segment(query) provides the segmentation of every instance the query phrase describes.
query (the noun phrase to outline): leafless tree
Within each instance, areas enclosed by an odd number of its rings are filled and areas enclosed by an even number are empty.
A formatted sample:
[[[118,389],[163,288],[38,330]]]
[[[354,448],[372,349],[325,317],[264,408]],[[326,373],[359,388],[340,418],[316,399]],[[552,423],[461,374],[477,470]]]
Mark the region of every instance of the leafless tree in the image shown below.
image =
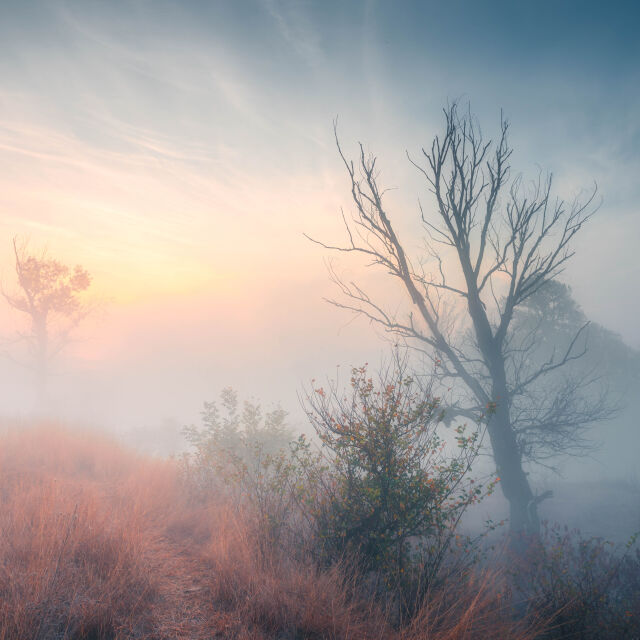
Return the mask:
[[[423,178],[436,203],[433,217],[419,204],[425,244],[425,253],[411,258],[397,234],[386,207],[386,191],[380,184],[376,157],[367,155],[360,144],[358,162],[350,161],[342,151],[334,124],[337,148],[349,175],[354,210],[350,219],[343,213],[347,242],[339,246],[311,240],[330,250],[365,255],[369,265],[381,266],[406,291],[412,306],[405,315],[392,313],[354,282],[346,281],[331,268],[331,276],[344,296],[331,303],[362,315],[429,355],[444,384],[459,390],[450,409],[451,414],[476,418],[483,412],[488,416],[488,436],[503,492],[510,505],[511,532],[537,535],[539,531],[538,503],[549,494],[535,495],[523,464],[529,461],[543,462],[556,452],[583,452],[587,442],[581,437],[586,424],[608,417],[612,411],[605,394],[581,394],[581,390],[595,381],[593,373],[557,377],[585,353],[587,325],[581,326],[564,348],[553,351],[546,359],[534,358],[538,336],[535,326],[527,331],[515,331],[514,315],[527,300],[560,274],[573,253],[572,241],[596,209],[596,189],[569,202],[552,196],[552,176],[539,175],[530,185],[509,174],[512,149],[508,142],[508,122],[502,117],[498,142],[485,141],[470,110],[461,115],[456,103],[444,109],[445,129],[421,155],[420,161],[406,156]],[[543,383],[554,375],[553,388]]]
[[[31,356],[28,366],[33,369],[35,377],[36,403],[40,409],[44,406],[47,384],[52,360],[69,344],[71,334],[92,309],[80,299],[80,294],[90,287],[91,275],[78,264],[73,268],[47,256],[46,250],[37,254],[30,251],[27,242],[14,238],[13,247],[17,285],[14,291],[2,290],[2,294],[10,306],[28,317],[28,329],[19,333],[19,339],[27,343]]]

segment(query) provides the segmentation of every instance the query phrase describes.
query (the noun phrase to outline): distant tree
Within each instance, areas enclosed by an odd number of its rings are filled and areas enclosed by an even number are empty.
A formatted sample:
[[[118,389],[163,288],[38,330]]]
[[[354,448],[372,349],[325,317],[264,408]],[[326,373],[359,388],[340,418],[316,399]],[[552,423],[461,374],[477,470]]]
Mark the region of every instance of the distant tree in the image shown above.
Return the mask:
[[[584,336],[588,343],[588,348],[584,356],[574,361],[572,368],[592,369],[599,379],[622,391],[629,385],[640,379],[640,352],[628,346],[618,334],[595,322],[590,321],[574,297],[570,286],[558,280],[553,280],[548,282],[526,301],[514,314],[513,334],[536,332],[535,357],[548,359],[555,350],[566,348],[581,327],[588,325]]]
[[[20,242],[14,237],[13,248],[17,286],[13,291],[2,290],[2,294],[12,308],[27,316],[29,326],[19,333],[19,338],[27,343],[30,353],[29,367],[33,369],[35,377],[36,402],[41,409],[45,401],[47,384],[53,359],[68,345],[73,332],[90,311],[91,307],[83,301],[80,295],[88,289],[91,283],[91,277],[87,270],[78,265],[72,268],[55,259],[48,257],[46,251],[35,253],[30,250],[26,242]]]
[[[516,355],[508,360],[509,374],[517,389],[521,381],[529,379],[563,353],[571,348],[576,356],[562,366],[536,378],[512,399],[511,416],[520,447],[526,458],[544,463],[559,454],[572,453],[586,453],[597,447],[584,428],[593,422],[594,417],[614,417],[623,407],[626,393],[640,378],[640,354],[629,348],[618,335],[602,326],[589,320],[573,297],[569,286],[557,280],[549,280],[520,306],[514,314],[510,335],[511,348]]]
[[[408,158],[422,176],[435,201],[435,214],[432,218],[420,205],[420,216],[425,236],[423,253],[412,258],[391,221],[386,202],[386,191],[380,184],[377,160],[361,147],[357,164],[345,157],[336,134],[336,145],[348,173],[355,210],[350,220],[344,215],[347,242],[339,246],[317,242],[327,249],[363,255],[370,265],[380,266],[397,281],[413,305],[404,315],[390,312],[356,283],[345,281],[332,270],[332,276],[345,298],[332,303],[360,314],[424,352],[433,361],[445,386],[452,387],[457,395],[448,412],[473,417],[489,408],[488,433],[503,492],[510,505],[510,529],[515,533],[539,534],[538,504],[546,495],[535,495],[523,463],[547,460],[547,455],[582,445],[580,435],[588,424],[611,416],[610,406],[581,393],[583,380],[567,378],[566,383],[547,390],[547,394],[531,396],[542,381],[585,354],[586,323],[578,328],[565,348],[556,350],[543,362],[529,356],[537,347],[535,333],[515,331],[514,318],[532,297],[560,274],[573,254],[572,241],[593,214],[596,190],[569,203],[552,195],[552,177],[539,177],[526,187],[519,176],[511,180],[509,163],[512,152],[507,140],[508,123],[503,119],[497,144],[484,140],[477,123],[470,113],[461,115],[455,103],[444,110],[445,128],[422,153],[423,164]],[[578,406],[579,420],[566,418]]]

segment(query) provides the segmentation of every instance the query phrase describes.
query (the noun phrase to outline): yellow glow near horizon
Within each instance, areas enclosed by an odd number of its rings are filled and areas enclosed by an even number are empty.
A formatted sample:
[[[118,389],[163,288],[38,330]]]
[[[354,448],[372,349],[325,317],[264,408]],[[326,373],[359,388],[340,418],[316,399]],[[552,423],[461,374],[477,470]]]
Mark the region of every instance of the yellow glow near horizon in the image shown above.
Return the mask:
[[[117,304],[201,293],[228,293],[242,291],[247,283],[259,281],[266,287],[271,273],[295,275],[311,268],[307,259],[309,247],[301,232],[306,226],[299,213],[304,210],[307,221],[323,210],[338,211],[326,186],[327,177],[287,175],[276,185],[272,176],[240,172],[230,164],[216,172],[216,163],[202,161],[193,167],[181,155],[164,148],[161,156],[145,147],[129,154],[104,151],[48,128],[5,121],[0,124],[5,140],[0,146],[0,154],[9,170],[0,176],[0,206],[5,213],[0,222],[0,236],[7,248],[13,235],[28,237],[35,249],[48,245],[50,255],[66,262],[83,264],[94,276],[93,291]],[[2,273],[11,269],[10,256],[3,255]]]

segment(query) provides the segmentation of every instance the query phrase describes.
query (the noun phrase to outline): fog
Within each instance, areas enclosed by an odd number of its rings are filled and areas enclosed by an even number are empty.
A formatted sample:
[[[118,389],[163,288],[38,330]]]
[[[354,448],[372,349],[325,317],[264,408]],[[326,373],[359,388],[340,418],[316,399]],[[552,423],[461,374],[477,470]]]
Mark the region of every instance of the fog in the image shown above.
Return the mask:
[[[547,513],[558,516],[579,495],[576,522],[589,521],[589,503],[579,489],[600,481],[633,487],[619,505],[621,538],[639,525],[637,464],[640,385],[640,262],[638,258],[640,183],[640,51],[630,3],[625,12],[594,3],[529,5],[495,2],[496,20],[472,3],[407,3],[396,9],[378,2],[320,3],[259,0],[252,2],[50,2],[9,4],[2,10],[0,57],[0,264],[5,292],[16,286],[11,239],[17,236],[61,262],[85,267],[93,278],[86,296],[95,307],[51,366],[45,415],[88,428],[106,429],[145,450],[163,455],[186,447],[181,427],[198,422],[202,405],[230,386],[267,407],[283,406],[294,429],[311,432],[298,398],[312,378],[325,379],[366,362],[375,368],[389,355],[390,339],[382,330],[324,301],[337,295],[325,263],[332,257],[340,274],[365,284],[394,310],[406,302],[384,273],[311,244],[304,233],[331,244],[345,240],[340,211],[352,208],[348,177],[335,148],[332,124],[337,115],[339,137],[351,157],[359,140],[377,156],[396,226],[410,248],[420,248],[419,203],[434,208],[428,191],[404,153],[418,154],[441,128],[441,108],[453,100],[469,101],[488,139],[498,132],[501,110],[512,121],[513,169],[534,177],[540,169],[554,171],[556,192],[567,199],[597,183],[600,208],[575,241],[575,254],[561,275],[587,319],[619,336],[613,392],[623,406],[615,418],[595,426],[588,437],[601,445],[585,458],[557,458],[560,476],[545,468],[531,469],[540,487],[555,486],[559,501]],[[16,337],[26,319],[5,304],[0,312],[4,359],[0,360],[1,414],[9,420],[37,415],[29,356]],[[601,503],[611,502],[604,488],[589,493]]]

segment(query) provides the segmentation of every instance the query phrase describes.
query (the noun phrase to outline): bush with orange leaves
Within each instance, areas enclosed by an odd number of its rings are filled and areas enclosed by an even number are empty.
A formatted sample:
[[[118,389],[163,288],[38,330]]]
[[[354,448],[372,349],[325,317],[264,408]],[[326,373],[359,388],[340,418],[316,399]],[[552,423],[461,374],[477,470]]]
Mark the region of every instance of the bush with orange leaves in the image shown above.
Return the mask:
[[[467,507],[494,490],[496,479],[485,483],[471,477],[470,472],[479,450],[481,432],[461,425],[447,430],[442,421],[443,413],[439,398],[434,396],[429,385],[408,374],[406,361],[397,359],[374,376],[370,375],[366,366],[352,369],[347,391],[332,381],[327,388],[317,387],[306,395],[307,414],[324,448],[327,467],[323,483],[314,478],[314,487],[322,486],[322,493],[313,505],[312,518],[325,555],[331,560],[345,555],[358,559],[359,566],[390,593],[404,614],[411,617],[420,606],[422,594],[450,574],[469,570],[480,552],[477,541],[458,532],[458,524]]]
[[[420,606],[424,593],[448,575],[468,571],[480,553],[476,540],[458,533],[458,524],[467,507],[495,489],[495,480],[484,484],[468,475],[481,443],[477,429],[468,433],[464,425],[449,429],[449,443],[439,434],[443,430],[441,402],[417,378],[407,375],[407,362],[398,357],[374,379],[364,367],[352,369],[350,383],[344,391],[336,382],[330,382],[327,389],[316,387],[307,395],[305,408],[322,446],[319,450],[303,437],[282,448],[283,413],[276,422],[267,413],[265,424],[239,416],[236,397],[227,390],[222,395],[222,413],[213,402],[205,406],[202,429],[189,428],[185,431],[194,451],[186,460],[187,478],[205,493],[211,490],[228,492],[256,520],[260,553],[284,546],[298,558],[312,557],[318,565],[328,567],[346,559],[365,579],[360,582],[369,595],[375,595],[387,606],[392,602],[397,615],[411,617]],[[254,408],[247,413],[250,418],[261,414]],[[263,435],[274,433],[273,424],[279,425],[272,439]]]

